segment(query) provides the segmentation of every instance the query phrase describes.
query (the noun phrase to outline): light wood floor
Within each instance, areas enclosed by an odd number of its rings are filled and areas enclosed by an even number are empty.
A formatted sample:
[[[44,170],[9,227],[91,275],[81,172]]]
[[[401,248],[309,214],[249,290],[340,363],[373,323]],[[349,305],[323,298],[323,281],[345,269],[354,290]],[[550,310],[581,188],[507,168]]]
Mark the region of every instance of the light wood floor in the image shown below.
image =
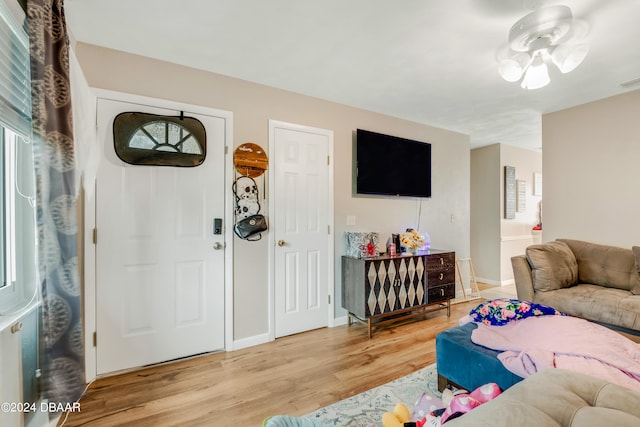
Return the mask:
[[[374,331],[374,337],[367,338],[366,327],[359,324],[321,329],[278,339],[273,342],[236,351],[205,355],[96,380],[80,400],[81,411],[62,416],[58,426],[120,426],[261,426],[265,417],[277,414],[299,416],[398,378],[435,362],[435,337],[438,332],[456,325],[459,319],[481,301],[477,300],[452,305],[451,318],[443,310]]]

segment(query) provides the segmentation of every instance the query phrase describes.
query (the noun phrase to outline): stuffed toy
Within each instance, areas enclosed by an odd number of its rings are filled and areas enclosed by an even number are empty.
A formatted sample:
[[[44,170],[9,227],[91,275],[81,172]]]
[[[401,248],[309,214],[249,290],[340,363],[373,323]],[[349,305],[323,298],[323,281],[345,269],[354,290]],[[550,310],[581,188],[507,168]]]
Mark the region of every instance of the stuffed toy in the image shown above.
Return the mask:
[[[409,412],[408,408],[402,403],[397,404],[392,412],[383,413],[382,419],[383,427],[439,427],[449,420],[453,419],[498,396],[502,392],[496,383],[489,383],[479,387],[470,393],[465,390],[452,391],[448,388],[443,391],[441,399],[436,398],[425,393],[420,396],[416,402],[413,413]]]
[[[493,399],[499,395],[501,391],[498,385],[494,383],[489,383],[479,387],[470,393],[464,393],[453,395],[451,399],[443,393],[443,404],[447,401],[445,410],[440,420],[441,424],[445,424],[449,420],[460,416],[468,412],[486,402]]]
[[[410,421],[410,412],[406,405],[400,402],[394,408],[393,412],[385,412],[382,417],[383,427],[404,427],[404,423]]]
[[[416,401],[411,417],[414,420],[419,420],[417,426],[421,422],[423,427],[440,427],[440,418],[446,406],[443,402],[442,399],[431,395],[425,392],[423,392]],[[452,392],[446,388],[445,395],[447,392],[452,393]],[[453,398],[452,394],[449,401]]]
[[[405,427],[409,426],[414,427],[427,427],[429,426],[428,422],[429,416],[417,419],[411,416],[408,408],[402,403],[397,403],[393,412],[385,412],[382,417],[383,427]]]

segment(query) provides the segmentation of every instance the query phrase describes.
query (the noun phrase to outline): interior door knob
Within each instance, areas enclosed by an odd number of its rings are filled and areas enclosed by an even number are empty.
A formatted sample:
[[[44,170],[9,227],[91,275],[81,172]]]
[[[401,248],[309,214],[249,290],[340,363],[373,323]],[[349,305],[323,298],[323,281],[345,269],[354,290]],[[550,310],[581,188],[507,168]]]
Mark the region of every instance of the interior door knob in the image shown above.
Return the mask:
[[[282,247],[286,245],[286,242],[284,240],[280,240],[277,242],[278,246]]]
[[[215,242],[213,245],[213,249],[216,250],[220,250],[225,248],[225,244],[221,242]]]

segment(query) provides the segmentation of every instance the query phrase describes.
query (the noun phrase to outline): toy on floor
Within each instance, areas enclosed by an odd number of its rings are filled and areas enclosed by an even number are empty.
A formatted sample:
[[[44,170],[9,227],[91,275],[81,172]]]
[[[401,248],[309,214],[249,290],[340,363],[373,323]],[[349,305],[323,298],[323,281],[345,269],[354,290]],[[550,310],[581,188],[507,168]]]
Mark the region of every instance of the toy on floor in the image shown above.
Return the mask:
[[[394,408],[393,412],[385,412],[382,417],[383,427],[404,427],[405,423],[410,421],[410,412],[406,405],[400,402]]]
[[[429,427],[431,426],[436,427],[440,425],[439,423],[435,424],[429,424],[429,416],[421,416],[413,414],[410,414],[409,409],[402,403],[397,403],[393,412],[385,412],[382,417],[383,427]]]
[[[446,405],[444,405],[442,399],[431,395],[425,392],[423,392],[418,398],[415,403],[411,418],[414,420],[418,420],[416,425],[423,427],[440,427],[440,418]],[[447,392],[451,393],[450,389],[444,391]]]
[[[443,401],[446,405],[446,408],[440,420],[440,424],[444,424],[449,420],[460,416],[468,412],[486,402],[493,399],[502,393],[498,385],[494,383],[489,383],[479,387],[470,393],[464,393],[452,395],[446,395],[443,392]]]
[[[411,418],[415,420],[420,420],[426,417],[435,410],[442,409],[446,407],[443,403],[442,399],[431,395],[425,392],[423,392],[418,398],[415,403]]]
[[[475,389],[470,393],[466,390],[459,390],[453,391],[449,389],[444,390],[440,399],[423,392],[417,400],[411,414],[405,404],[401,403],[396,404],[393,412],[383,413],[382,420],[383,427],[440,427],[448,421],[466,413],[501,394],[501,390],[497,384],[489,383]]]

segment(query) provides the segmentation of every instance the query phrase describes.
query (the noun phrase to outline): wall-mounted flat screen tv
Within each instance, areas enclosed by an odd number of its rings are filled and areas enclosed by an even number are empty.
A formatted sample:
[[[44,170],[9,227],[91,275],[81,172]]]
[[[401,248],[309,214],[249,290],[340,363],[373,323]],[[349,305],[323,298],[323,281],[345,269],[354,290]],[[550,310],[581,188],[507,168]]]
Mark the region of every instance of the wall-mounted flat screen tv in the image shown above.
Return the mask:
[[[420,197],[431,197],[431,144],[423,142],[357,129],[356,134],[356,193],[360,194]]]

